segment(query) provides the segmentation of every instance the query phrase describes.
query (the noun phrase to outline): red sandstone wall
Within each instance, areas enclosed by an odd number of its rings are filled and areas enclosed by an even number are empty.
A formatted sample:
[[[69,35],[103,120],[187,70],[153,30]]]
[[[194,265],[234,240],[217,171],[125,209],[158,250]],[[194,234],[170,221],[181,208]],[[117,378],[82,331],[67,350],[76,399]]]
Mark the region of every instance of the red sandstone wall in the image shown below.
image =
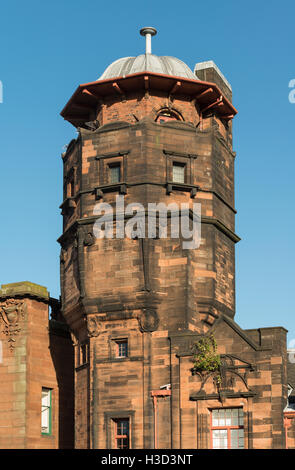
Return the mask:
[[[287,443],[288,449],[295,449],[295,417],[288,423],[287,434]]]
[[[264,330],[262,341],[251,342],[237,325],[215,317],[233,317],[235,312],[235,268],[234,245],[239,239],[234,232],[234,155],[231,144],[231,123],[227,126],[214,116],[200,122],[195,103],[179,96],[173,102],[159,92],[144,96],[112,97],[99,106],[97,118],[100,126],[95,132],[82,129],[76,143],[64,158],[65,177],[78,164],[75,200],[77,204],[73,211],[64,214],[65,231],[61,239],[63,252],[62,263],[63,310],[77,342],[77,352],[87,341],[89,350],[87,361],[82,365],[76,361],[75,385],[76,389],[76,447],[113,448],[113,419],[121,417],[130,418],[131,448],[153,448],[155,444],[153,403],[151,392],[166,384],[172,383],[171,398],[158,398],[158,419],[159,431],[156,446],[163,448],[210,448],[210,408],[243,406],[245,414],[245,446],[251,448],[283,447],[282,407],[286,402],[285,350],[283,329]],[[124,197],[125,205],[134,201],[146,205],[150,202],[202,204],[202,241],[198,250],[183,250],[180,239],[138,240],[94,239],[91,235],[94,221],[93,208],[99,202],[114,203],[119,187],[107,192],[104,186],[109,183],[107,164],[120,160],[127,193]],[[191,342],[198,337],[193,334],[207,332],[213,323],[221,354],[231,356],[236,369],[249,373],[247,378],[238,378],[224,387],[232,387],[231,393],[223,398],[217,394],[211,379],[207,381],[202,399],[195,396],[200,388],[199,377],[192,374]],[[174,158],[186,159],[187,183],[200,186],[196,197],[192,200],[189,189],[177,188],[167,195],[167,184],[172,178],[172,162]],[[181,114],[185,122],[155,123],[157,112],[168,105]],[[126,359],[117,359],[112,351],[115,339],[128,337],[129,353]],[[147,321],[142,320],[148,310]]]
[[[48,302],[23,296],[14,300],[18,305],[22,305],[17,323],[11,336],[3,333],[5,325],[1,316],[1,326],[0,339],[2,347],[2,357],[0,363],[0,379],[1,383],[0,400],[0,448],[28,448],[32,449],[45,448],[73,447],[73,372],[72,347],[68,334],[58,328],[50,332],[48,313]],[[52,388],[52,430],[51,435],[41,435],[41,397],[42,387]],[[7,300],[1,300],[0,308],[6,305]],[[8,344],[13,345],[10,350]],[[14,340],[9,342],[9,338]]]
[[[164,108],[170,107],[181,115],[184,121],[191,122],[196,125],[199,121],[199,115],[193,101],[185,97],[179,96],[172,101],[169,100],[166,93],[159,92],[155,92],[152,94],[147,94],[146,97],[139,97],[138,92],[133,95],[128,93],[128,99],[124,100],[120,100],[116,97],[105,98],[104,102],[99,109],[97,118],[101,126],[102,125],[114,121],[125,121],[135,123],[145,117],[150,115],[154,119],[156,118],[157,112]]]
[[[2,331],[5,331],[5,324],[1,320],[0,339],[0,346],[2,350],[0,365],[0,381],[1,385],[0,400],[0,448],[5,449],[24,448],[26,444],[26,397],[27,389],[26,376],[27,372],[26,353],[26,344],[27,340],[26,333],[26,319],[21,319],[20,326],[21,330],[21,334],[17,335],[16,340],[13,344],[13,350],[10,349],[7,335]]]
[[[26,448],[58,448],[58,442],[59,438],[58,429],[58,416],[59,410],[58,387],[55,370],[53,365],[49,347],[48,316],[48,305],[34,300],[28,300],[27,356],[27,374],[26,378],[27,384],[26,417]],[[47,436],[41,435],[41,395],[42,387],[44,387],[52,389],[52,436]]]

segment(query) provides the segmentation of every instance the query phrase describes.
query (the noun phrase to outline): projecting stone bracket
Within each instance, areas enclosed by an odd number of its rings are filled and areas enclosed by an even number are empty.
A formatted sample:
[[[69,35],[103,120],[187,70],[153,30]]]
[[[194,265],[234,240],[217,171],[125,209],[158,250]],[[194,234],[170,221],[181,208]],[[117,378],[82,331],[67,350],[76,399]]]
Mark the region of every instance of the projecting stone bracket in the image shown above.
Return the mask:
[[[226,398],[244,398],[253,397],[257,395],[257,393],[253,391],[245,392],[236,392],[224,390],[219,394],[208,394],[204,393],[192,394],[190,396],[190,401],[207,400],[220,400],[222,397],[222,401]]]
[[[200,388],[198,392],[191,395],[189,400],[212,399],[217,398],[222,402],[225,398],[246,397],[255,395],[255,392],[249,388],[248,381],[248,377],[249,373],[255,371],[255,367],[250,363],[237,356],[228,354],[220,355],[221,365],[214,371],[200,371],[194,368],[191,369],[192,375],[198,375],[200,382]],[[211,381],[214,383],[217,393],[207,394],[205,390],[206,384]],[[238,380],[244,389],[244,390],[235,391]]]
[[[126,183],[117,183],[115,184],[102,185],[97,187],[96,187],[94,191],[96,200],[99,200],[103,198],[105,192],[110,192],[117,191],[120,193],[118,194],[126,195],[127,193],[127,187]]]
[[[74,198],[70,197],[66,199],[65,199],[63,203],[60,206],[61,211],[62,215],[66,215],[67,214],[71,211],[75,211],[74,210],[76,207],[76,202]]]
[[[193,198],[195,197],[199,188],[198,186],[194,185],[179,183],[171,182],[167,182],[166,185],[166,191],[167,195],[169,195],[175,190],[186,192],[190,192],[190,197]]]

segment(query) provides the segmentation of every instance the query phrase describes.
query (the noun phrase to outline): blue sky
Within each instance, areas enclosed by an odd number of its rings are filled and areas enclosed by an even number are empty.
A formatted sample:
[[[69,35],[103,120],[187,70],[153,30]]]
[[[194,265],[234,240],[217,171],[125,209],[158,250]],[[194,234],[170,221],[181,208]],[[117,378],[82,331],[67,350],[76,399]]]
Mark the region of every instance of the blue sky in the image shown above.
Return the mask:
[[[155,26],[159,33],[153,40],[153,52],[158,55],[174,55],[193,68],[196,62],[214,60],[233,87],[233,102],[239,112],[234,121],[234,149],[237,153],[236,164],[236,184],[237,232],[242,239],[236,250],[237,321],[244,328],[283,326],[289,330],[288,340],[295,338],[295,322],[293,292],[295,288],[293,267],[295,262],[293,241],[295,237],[294,208],[294,139],[295,105],[289,102],[289,81],[295,77],[294,56],[294,2],[256,1],[239,2],[231,0],[204,2],[189,0],[183,3],[174,0],[113,2],[56,0],[49,2],[12,0],[1,6],[1,30],[0,79],[3,84],[4,98],[0,105],[1,211],[0,254],[0,284],[28,280],[47,286],[52,296],[59,296],[59,247],[56,241],[62,230],[59,206],[62,201],[62,167],[60,155],[64,147],[76,134],[75,129],[60,117],[59,113],[78,85],[98,78],[110,62],[124,56],[137,55],[144,51],[144,40],[137,31],[144,26]]]

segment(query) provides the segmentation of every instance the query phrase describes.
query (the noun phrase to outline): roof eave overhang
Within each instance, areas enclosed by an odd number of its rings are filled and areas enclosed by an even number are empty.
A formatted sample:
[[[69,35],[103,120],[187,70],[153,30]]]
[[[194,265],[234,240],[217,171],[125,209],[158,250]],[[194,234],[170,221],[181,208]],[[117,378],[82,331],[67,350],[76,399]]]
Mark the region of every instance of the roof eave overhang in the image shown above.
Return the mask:
[[[155,73],[147,71],[124,76],[81,84],[76,90],[66,105],[61,112],[61,116],[77,127],[88,121],[90,112],[107,96],[118,95],[124,95],[134,91],[157,90],[176,95],[181,94],[195,98],[202,112],[213,111],[222,118],[228,120],[233,118],[237,113],[237,111],[230,101],[224,96],[219,88],[215,83],[168,75]]]

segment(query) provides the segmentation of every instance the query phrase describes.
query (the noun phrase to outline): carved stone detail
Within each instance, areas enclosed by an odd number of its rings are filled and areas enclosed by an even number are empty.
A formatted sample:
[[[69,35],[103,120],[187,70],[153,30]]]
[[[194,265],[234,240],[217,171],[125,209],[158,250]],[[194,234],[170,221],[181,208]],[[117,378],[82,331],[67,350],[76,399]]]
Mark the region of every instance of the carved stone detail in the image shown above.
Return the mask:
[[[66,249],[62,248],[60,254],[60,259],[61,263],[66,263],[67,260],[67,256],[68,254]]]
[[[26,306],[25,302],[14,299],[7,299],[6,301],[0,304],[0,316],[4,329],[1,331],[8,337],[8,341],[10,350],[13,350],[15,346],[16,336],[21,332],[20,322],[25,316]]]
[[[91,337],[95,337],[99,336],[101,328],[100,320],[98,316],[94,315],[92,316],[88,316],[87,319],[87,326],[88,336]]]
[[[157,330],[159,323],[159,319],[158,315],[155,310],[149,309],[144,309],[141,313],[138,318],[139,325],[142,332],[151,332]]]
[[[193,375],[198,375],[200,378],[200,388],[197,395],[205,395],[205,386],[208,380],[212,379],[221,402],[223,401],[227,394],[235,389],[237,379],[241,380],[244,386],[245,392],[252,392],[248,384],[248,374],[256,369],[254,367],[251,363],[247,362],[234,355],[225,354],[220,356],[221,362],[219,369],[213,372],[202,372],[192,369]]]
[[[93,234],[90,232],[89,232],[85,235],[84,242],[84,246],[92,246],[94,244],[95,240]]]
[[[73,347],[75,347],[79,344],[78,340],[76,336],[73,332],[70,332],[71,339]]]

